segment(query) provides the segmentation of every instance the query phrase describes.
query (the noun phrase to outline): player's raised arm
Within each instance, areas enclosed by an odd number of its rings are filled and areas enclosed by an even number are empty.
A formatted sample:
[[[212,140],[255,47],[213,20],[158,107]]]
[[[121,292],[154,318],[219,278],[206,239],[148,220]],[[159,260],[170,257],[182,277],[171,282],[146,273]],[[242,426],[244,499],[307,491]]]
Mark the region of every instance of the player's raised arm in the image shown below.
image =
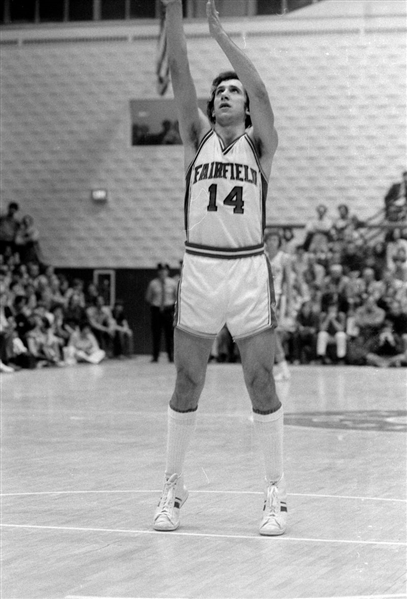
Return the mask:
[[[190,71],[186,40],[183,27],[182,6],[182,0],[162,0],[166,10],[166,31],[169,63],[172,83],[178,113],[181,138],[185,149],[185,161],[187,167],[194,156],[203,133],[210,128],[209,122],[198,106],[196,90]]]
[[[277,134],[274,125],[274,116],[266,86],[252,62],[248,57],[230,38],[221,25],[214,0],[207,0],[207,15],[210,33],[224,52],[238,76],[249,97],[250,103],[250,114],[253,126],[253,136],[258,149],[263,168],[267,175],[270,170],[272,161],[278,142]]]

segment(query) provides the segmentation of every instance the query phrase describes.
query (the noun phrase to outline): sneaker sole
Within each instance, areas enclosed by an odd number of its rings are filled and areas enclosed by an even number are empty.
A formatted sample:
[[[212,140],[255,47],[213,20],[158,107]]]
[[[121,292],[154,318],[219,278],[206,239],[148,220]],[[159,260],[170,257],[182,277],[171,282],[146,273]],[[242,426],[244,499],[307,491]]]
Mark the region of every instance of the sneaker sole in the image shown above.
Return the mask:
[[[267,532],[262,530],[259,530],[259,534],[263,536],[280,536],[284,534],[285,534],[286,530],[285,528],[278,531],[271,531]]]

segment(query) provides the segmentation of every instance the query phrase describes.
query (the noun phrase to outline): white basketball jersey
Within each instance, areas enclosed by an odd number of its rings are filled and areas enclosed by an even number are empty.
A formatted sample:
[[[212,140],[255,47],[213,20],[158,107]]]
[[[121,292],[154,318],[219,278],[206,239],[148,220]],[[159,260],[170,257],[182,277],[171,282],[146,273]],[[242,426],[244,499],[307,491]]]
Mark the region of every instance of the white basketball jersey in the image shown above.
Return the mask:
[[[211,130],[204,137],[186,175],[185,213],[186,249],[188,253],[224,258],[239,257],[258,254],[264,251],[263,235],[265,224],[265,208],[268,182],[261,168],[256,149],[252,141],[246,133],[226,147],[215,131]]]

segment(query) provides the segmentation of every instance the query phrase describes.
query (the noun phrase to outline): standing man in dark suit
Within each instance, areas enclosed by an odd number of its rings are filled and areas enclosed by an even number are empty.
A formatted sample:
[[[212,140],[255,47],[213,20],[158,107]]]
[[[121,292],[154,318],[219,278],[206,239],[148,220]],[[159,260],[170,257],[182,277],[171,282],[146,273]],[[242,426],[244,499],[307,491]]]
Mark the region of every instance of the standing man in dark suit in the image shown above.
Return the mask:
[[[146,301],[150,304],[151,314],[151,323],[153,346],[152,362],[158,362],[159,358],[162,332],[164,332],[166,348],[169,362],[173,362],[173,328],[174,310],[177,294],[177,284],[175,280],[169,276],[169,265],[160,263],[157,266],[157,276],[149,283],[146,294]]]

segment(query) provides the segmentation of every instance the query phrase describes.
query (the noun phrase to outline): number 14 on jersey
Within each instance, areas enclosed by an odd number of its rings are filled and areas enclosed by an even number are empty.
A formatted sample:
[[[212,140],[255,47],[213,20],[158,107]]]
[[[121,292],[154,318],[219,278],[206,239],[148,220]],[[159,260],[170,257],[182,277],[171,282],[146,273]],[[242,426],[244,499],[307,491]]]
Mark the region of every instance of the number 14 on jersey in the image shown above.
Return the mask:
[[[244,214],[243,187],[241,186],[235,186],[226,197],[223,201],[224,205],[233,207],[233,214]],[[217,184],[211,184],[208,189],[209,193],[209,203],[206,209],[210,212],[216,212],[218,209],[217,201],[218,203],[217,192]]]

